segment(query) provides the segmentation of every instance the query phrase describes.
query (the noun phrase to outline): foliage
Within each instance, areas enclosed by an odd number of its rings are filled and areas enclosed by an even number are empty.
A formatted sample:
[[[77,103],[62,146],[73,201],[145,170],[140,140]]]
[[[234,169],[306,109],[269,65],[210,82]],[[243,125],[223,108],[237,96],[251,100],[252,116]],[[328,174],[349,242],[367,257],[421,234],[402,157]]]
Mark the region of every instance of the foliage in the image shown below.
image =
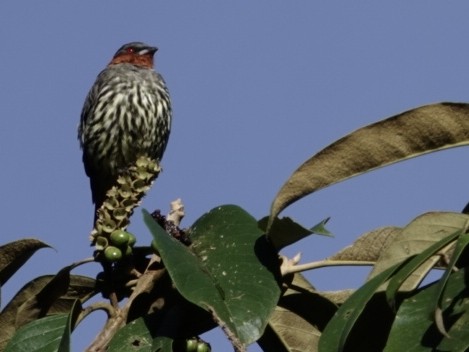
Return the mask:
[[[73,329],[96,310],[106,310],[109,319],[88,350],[96,351],[209,351],[209,345],[196,336],[219,325],[237,351],[245,351],[247,345],[257,342],[264,351],[432,351],[436,350],[465,351],[469,348],[469,338],[465,331],[469,318],[468,305],[467,265],[469,215],[463,213],[431,212],[416,216],[407,226],[379,228],[360,236],[353,244],[328,258],[300,265],[297,258],[280,258],[277,251],[311,234],[331,235],[326,228],[327,218],[310,229],[289,218],[278,218],[279,213],[298,199],[336,183],[380,167],[435,151],[469,144],[469,104],[442,103],[417,108],[362,128],[338,140],[310,158],[292,174],[273,201],[270,216],[258,220],[236,205],[219,206],[206,213],[184,232],[170,221],[162,223],[155,214],[142,212],[152,240],[152,247],[136,247],[126,254],[108,261],[98,256],[66,266],[54,275],[41,276],[25,284],[0,313],[0,351],[69,351]],[[331,293],[318,291],[301,275],[302,271],[337,265],[370,265],[373,269],[364,285],[356,290]],[[0,283],[3,287],[36,251],[48,245],[35,239],[23,239],[0,247]],[[103,261],[104,270],[96,279],[71,274],[72,269],[96,259]],[[118,229],[110,238],[113,245],[125,247],[133,237]],[[441,278],[424,286],[421,281],[435,268],[443,271]],[[88,299],[100,293],[104,301],[89,304]]]

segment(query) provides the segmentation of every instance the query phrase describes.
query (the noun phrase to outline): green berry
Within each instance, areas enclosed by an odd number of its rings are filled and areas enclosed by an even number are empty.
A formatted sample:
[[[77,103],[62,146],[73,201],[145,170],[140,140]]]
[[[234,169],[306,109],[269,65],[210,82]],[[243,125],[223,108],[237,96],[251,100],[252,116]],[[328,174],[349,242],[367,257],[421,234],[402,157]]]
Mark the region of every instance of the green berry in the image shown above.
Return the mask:
[[[197,352],[210,352],[211,350],[210,346],[207,344],[203,342],[199,342],[197,346]]]
[[[131,234],[133,233],[128,233],[129,237],[128,245],[132,247],[134,246],[136,242],[136,238],[135,235]]]
[[[196,339],[190,339],[186,340],[186,352],[197,352],[198,342]]]
[[[118,248],[113,246],[109,246],[105,248],[104,253],[105,259],[110,262],[114,262],[120,260],[122,257],[122,251]]]
[[[116,230],[111,233],[110,237],[110,241],[112,245],[119,247],[125,247],[128,243],[130,238],[129,233],[126,232],[122,230]]]

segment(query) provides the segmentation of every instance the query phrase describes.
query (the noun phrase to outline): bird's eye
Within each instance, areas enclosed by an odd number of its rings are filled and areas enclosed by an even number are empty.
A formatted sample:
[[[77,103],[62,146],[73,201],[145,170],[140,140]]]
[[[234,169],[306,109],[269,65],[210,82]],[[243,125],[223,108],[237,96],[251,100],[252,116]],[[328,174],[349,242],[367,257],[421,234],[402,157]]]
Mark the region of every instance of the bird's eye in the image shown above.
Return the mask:
[[[126,49],[126,52],[130,54],[130,53],[134,53],[135,51],[136,50],[132,47],[130,47]]]

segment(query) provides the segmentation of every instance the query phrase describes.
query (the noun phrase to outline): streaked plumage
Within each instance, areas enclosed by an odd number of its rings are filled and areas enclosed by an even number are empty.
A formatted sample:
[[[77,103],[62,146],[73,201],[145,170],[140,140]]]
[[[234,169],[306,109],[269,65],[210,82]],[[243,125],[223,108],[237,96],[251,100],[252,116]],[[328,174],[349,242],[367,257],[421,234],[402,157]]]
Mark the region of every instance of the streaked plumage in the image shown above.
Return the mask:
[[[83,160],[86,173],[90,179],[93,201],[97,210],[102,205],[106,193],[114,184],[120,171],[122,171],[140,155],[147,155],[158,160],[162,158],[170,134],[172,115],[170,97],[165,83],[161,75],[153,71],[153,55],[158,49],[139,42],[135,42],[124,45],[117,51],[109,65],[98,76],[86,98],[81,115],[81,119],[78,133],[80,144],[83,150]]]

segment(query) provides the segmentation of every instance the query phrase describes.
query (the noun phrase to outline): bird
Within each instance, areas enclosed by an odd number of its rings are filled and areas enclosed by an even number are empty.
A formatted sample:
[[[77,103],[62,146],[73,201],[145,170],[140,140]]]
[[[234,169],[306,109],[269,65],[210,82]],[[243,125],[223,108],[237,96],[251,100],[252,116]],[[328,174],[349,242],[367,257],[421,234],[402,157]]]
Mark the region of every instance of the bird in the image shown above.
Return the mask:
[[[115,185],[118,177],[127,167],[143,155],[151,157],[160,163],[167,145],[171,129],[172,117],[172,110],[169,92],[165,81],[161,75],[154,70],[154,55],[159,48],[140,42],[131,42],[120,47],[104,70],[100,72],[86,97],[82,110],[78,130],[78,138],[83,153],[82,158],[86,174],[89,178],[93,204],[95,205],[94,222],[97,218],[97,212],[105,200],[106,192]]]

